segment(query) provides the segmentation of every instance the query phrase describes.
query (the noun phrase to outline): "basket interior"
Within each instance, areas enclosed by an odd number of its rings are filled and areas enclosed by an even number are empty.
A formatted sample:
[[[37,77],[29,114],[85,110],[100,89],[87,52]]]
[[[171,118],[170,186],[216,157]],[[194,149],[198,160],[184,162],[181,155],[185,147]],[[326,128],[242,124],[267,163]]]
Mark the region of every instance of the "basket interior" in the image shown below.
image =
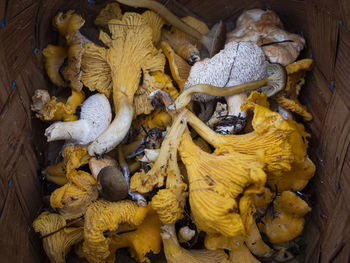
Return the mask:
[[[198,17],[211,25],[221,19],[226,23],[228,31],[234,28],[236,19],[244,9],[257,8],[270,8],[278,14],[288,30],[302,35],[306,38],[307,46],[301,56],[314,58],[315,64],[313,71],[308,75],[307,82],[301,93],[301,100],[313,115],[313,121],[306,123],[306,128],[312,135],[309,145],[309,153],[317,168],[316,175],[310,182],[305,191],[313,211],[308,215],[304,235],[307,245],[306,262],[348,262],[350,253],[350,204],[345,196],[350,190],[350,89],[348,85],[350,81],[350,4],[349,0],[325,1],[303,0],[237,0],[233,1],[227,0],[171,0],[162,2],[180,16],[190,15]],[[48,160],[52,160],[59,144],[53,143],[48,146],[43,135],[45,124],[35,118],[30,110],[30,99],[36,88],[49,89],[54,96],[62,92],[49,82],[44,71],[41,51],[49,43],[57,43],[57,33],[52,30],[51,19],[59,11],[74,9],[87,20],[81,32],[94,41],[98,41],[98,32],[93,26],[93,19],[99,11],[108,1],[94,0],[65,1],[54,0],[0,1],[0,61],[0,157],[0,255],[4,262],[45,262],[46,258],[40,241],[30,226],[42,206],[46,188],[40,181],[40,167],[48,164]]]

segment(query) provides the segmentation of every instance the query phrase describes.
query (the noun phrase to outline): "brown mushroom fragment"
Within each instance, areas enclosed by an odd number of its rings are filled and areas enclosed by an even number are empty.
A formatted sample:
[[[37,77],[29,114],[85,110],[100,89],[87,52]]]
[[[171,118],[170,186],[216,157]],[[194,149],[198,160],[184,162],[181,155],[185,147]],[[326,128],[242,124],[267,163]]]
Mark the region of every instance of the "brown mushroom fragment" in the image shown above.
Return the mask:
[[[121,19],[122,17],[122,12],[118,3],[116,2],[110,2],[112,3],[108,3],[100,12],[94,21],[94,24],[104,29],[108,29],[108,22],[113,19]]]
[[[226,43],[233,41],[239,42],[244,41],[252,41],[261,46],[264,52],[269,59],[271,63],[279,63],[285,66],[295,61],[298,56],[300,51],[304,48],[305,40],[301,36],[287,32],[283,29],[283,25],[276,13],[271,10],[251,9],[242,13],[237,20],[235,29],[227,34],[227,38]]]
[[[110,166],[106,166],[100,171],[98,175],[97,180],[101,188],[99,191],[101,197],[109,201],[115,202],[121,200],[125,199],[128,195],[128,184],[125,179],[123,173],[116,167]]]
[[[106,155],[107,156],[100,157],[102,158],[91,157],[89,161],[89,166],[91,173],[97,181],[97,177],[100,171],[105,167],[110,166],[119,167],[119,166],[116,160],[111,157]]]
[[[70,121],[74,121],[78,119],[78,116],[76,115],[76,111],[78,107],[84,100],[85,96],[82,92],[78,92],[73,89],[71,96],[67,98],[63,98],[52,96],[51,99],[47,90],[37,89],[32,97],[31,110],[35,112],[36,117],[44,121]]]

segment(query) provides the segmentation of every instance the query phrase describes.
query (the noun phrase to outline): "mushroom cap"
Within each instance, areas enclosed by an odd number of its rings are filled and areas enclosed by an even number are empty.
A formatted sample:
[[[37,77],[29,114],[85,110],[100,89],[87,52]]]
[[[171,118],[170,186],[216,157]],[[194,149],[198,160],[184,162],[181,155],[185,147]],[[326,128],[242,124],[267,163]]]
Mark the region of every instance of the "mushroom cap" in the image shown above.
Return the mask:
[[[126,223],[132,226],[138,226],[144,219],[149,210],[149,207],[139,207],[135,202],[128,200],[123,200],[116,202],[110,202],[103,199],[99,199],[91,204],[87,209],[84,218],[84,235],[83,252],[92,259],[90,262],[103,262],[110,254],[109,246],[111,245],[109,239],[104,236],[104,232],[108,230],[111,231],[116,231],[120,224]]]
[[[110,240],[111,242],[110,250],[112,251],[124,247],[128,247],[131,257],[136,258],[140,262],[152,263],[148,257],[149,253],[158,254],[161,249],[161,240],[160,231],[161,223],[156,213],[151,210],[143,221],[140,225],[136,227],[136,230],[128,233],[124,233],[121,235],[113,235]],[[107,262],[115,262],[114,260]],[[122,224],[121,228],[124,226]]]
[[[269,98],[285,88],[286,84],[287,76],[285,68],[278,64],[269,64],[267,67],[267,75],[266,77],[271,80],[268,82],[268,86],[262,87],[261,90],[262,92],[266,93]]]
[[[275,42],[287,40],[292,40],[292,42],[281,43],[263,46],[262,48],[265,54],[271,63],[279,63],[284,66],[290,64],[298,57],[299,53],[303,48],[305,44],[305,39],[298,35],[288,32],[283,29],[283,25],[278,16],[271,10],[252,9],[246,11],[237,19],[236,28],[227,34],[227,39],[226,43],[233,41],[251,41],[260,45]]]
[[[194,64],[191,69],[189,76],[184,86],[185,90],[196,84],[208,84],[219,87],[231,86],[251,81],[264,79],[266,75],[267,63],[264,53],[258,45],[252,42],[231,42],[226,44],[224,49],[210,59],[205,59]],[[215,97],[202,94],[194,94],[193,99],[199,101],[203,102],[214,99]]]
[[[50,203],[52,208],[56,208],[63,217],[67,219],[73,219],[82,216],[85,212],[90,203],[98,198],[97,185],[96,180],[88,173],[81,170],[74,170],[67,174],[68,183],[61,187],[57,189],[51,194],[50,199]]]
[[[150,10],[148,10],[143,13],[142,14],[147,23],[152,29],[152,39],[153,43],[157,44],[159,41],[161,36],[162,28],[165,23],[165,20],[158,14]]]
[[[84,52],[82,58],[82,73],[81,80],[83,83],[89,90],[94,91],[96,90],[108,97],[112,91],[112,82],[111,69],[107,62],[107,50],[92,43],[89,43],[84,46]]]
[[[111,157],[107,155],[106,155],[101,158],[91,157],[89,161],[89,167],[92,174],[97,181],[97,177],[100,171],[107,166],[112,166],[119,167],[119,166],[116,160]]]
[[[99,185],[100,183],[101,189],[99,190],[100,196],[107,200],[114,202],[125,199],[128,195],[128,184],[124,177],[122,172],[117,167],[111,166],[105,166],[99,173],[97,178]]]
[[[83,102],[81,108],[80,119],[87,121],[90,127],[90,131],[87,138],[81,141],[82,144],[90,142],[96,139],[109,125],[111,121],[112,115],[110,105],[108,100],[105,95],[101,94],[96,94],[91,96]]]
[[[112,19],[121,19],[122,15],[122,12],[118,3],[116,2],[110,2],[112,3],[108,3],[100,12],[94,21],[94,24],[100,27],[107,28],[108,28],[108,22]]]

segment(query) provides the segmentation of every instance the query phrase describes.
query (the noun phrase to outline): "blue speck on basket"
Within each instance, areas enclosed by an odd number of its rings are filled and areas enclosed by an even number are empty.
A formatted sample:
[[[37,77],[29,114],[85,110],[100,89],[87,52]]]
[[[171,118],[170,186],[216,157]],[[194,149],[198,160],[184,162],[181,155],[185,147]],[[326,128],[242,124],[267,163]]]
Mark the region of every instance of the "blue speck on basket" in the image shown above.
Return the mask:
[[[11,89],[14,89],[16,87],[16,83],[17,82],[13,81],[11,83]]]

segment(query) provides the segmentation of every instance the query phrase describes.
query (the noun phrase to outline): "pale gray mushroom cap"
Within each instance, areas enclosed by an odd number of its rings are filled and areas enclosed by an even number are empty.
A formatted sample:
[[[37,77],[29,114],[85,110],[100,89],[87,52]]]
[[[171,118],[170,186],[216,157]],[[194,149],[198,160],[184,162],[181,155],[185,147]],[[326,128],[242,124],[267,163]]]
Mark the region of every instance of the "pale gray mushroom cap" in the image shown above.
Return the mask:
[[[184,86],[185,89],[197,84],[208,84],[220,87],[227,87],[252,81],[264,79],[266,76],[266,70],[268,63],[265,58],[265,55],[261,48],[256,44],[252,42],[231,42],[226,44],[224,49],[210,59],[205,59],[194,64],[191,69],[190,74]],[[194,94],[193,99],[202,102],[213,99],[214,97],[203,94]]]
[[[91,142],[97,138],[109,125],[111,121],[112,116],[110,104],[108,100],[105,95],[99,93],[89,97],[88,99],[84,101],[81,107],[80,119],[87,121],[90,128],[90,131],[85,141]]]

